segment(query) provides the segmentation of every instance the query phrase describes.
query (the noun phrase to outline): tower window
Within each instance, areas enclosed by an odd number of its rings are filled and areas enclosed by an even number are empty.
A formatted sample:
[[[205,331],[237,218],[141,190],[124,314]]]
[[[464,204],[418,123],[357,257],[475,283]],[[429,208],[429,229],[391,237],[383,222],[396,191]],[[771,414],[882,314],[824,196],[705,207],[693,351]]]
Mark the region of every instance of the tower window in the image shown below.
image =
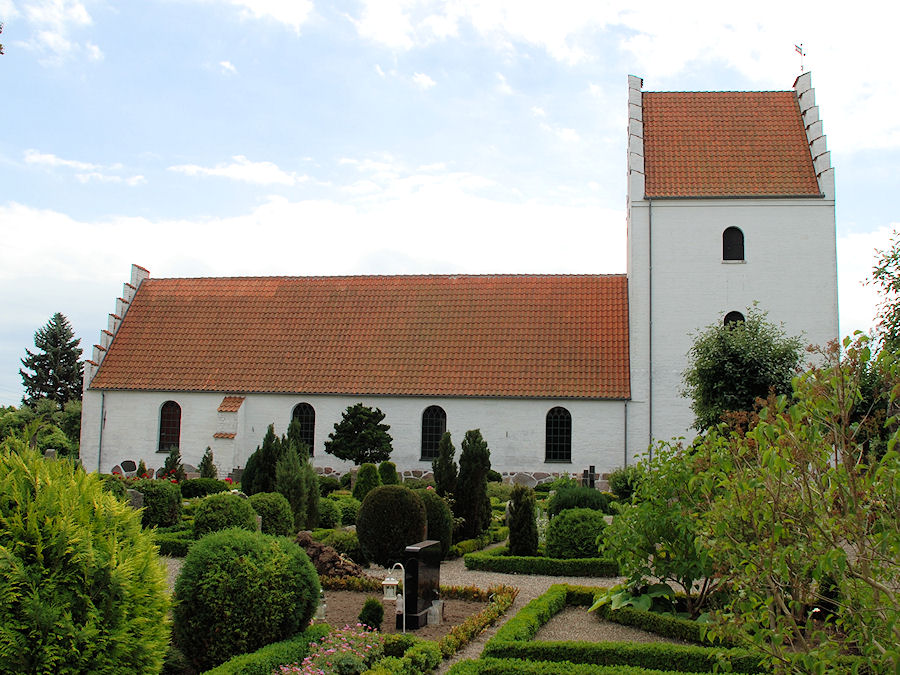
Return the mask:
[[[724,326],[731,326],[740,322],[745,322],[745,317],[741,312],[735,311],[731,311],[725,315],[724,320]]]
[[[180,432],[181,410],[180,405],[173,401],[166,401],[162,406],[160,412],[158,447],[158,452],[167,452],[174,448],[179,448],[180,444]]]
[[[309,404],[304,402],[299,404],[293,409],[292,418],[298,420],[300,424],[300,432],[301,441],[308,446],[309,456],[312,457],[314,453],[315,421],[315,409]]]
[[[568,410],[562,407],[554,407],[547,413],[546,420],[545,462],[571,462],[571,447],[572,427],[571,416]]]
[[[722,237],[723,260],[728,261],[745,261],[744,240],[744,234],[738,227],[729,227],[724,230]]]
[[[422,432],[421,459],[426,460],[435,459],[438,455],[438,447],[441,438],[446,431],[446,412],[439,406],[429,406],[424,411],[422,417]]]

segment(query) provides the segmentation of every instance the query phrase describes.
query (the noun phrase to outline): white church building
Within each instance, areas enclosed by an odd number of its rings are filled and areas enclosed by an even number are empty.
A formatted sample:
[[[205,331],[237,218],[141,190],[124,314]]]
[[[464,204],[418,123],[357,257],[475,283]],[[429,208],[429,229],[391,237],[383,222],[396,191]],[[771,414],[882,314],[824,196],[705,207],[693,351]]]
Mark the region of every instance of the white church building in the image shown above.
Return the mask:
[[[490,448],[493,469],[526,483],[595,466],[600,474],[633,462],[653,441],[691,435],[692,414],[680,384],[694,333],[713,323],[740,318],[755,302],[774,321],[812,345],[838,338],[834,176],[809,73],[802,74],[787,92],[648,92],[639,77],[628,77],[628,258],[626,275],[461,275],[189,278],[157,279],[136,265],[85,369],[81,441],[81,459],[87,470],[130,472],[140,460],[158,469],[171,445],[179,447],[184,463],[196,466],[209,446],[222,475],[244,466],[271,423],[279,435],[298,417],[318,471],[343,473],[351,466],[324,452],[324,443],[346,408],[358,402],[384,411],[394,441],[392,459],[406,476],[428,473],[443,431],[450,431],[457,449],[466,430],[479,428]]]

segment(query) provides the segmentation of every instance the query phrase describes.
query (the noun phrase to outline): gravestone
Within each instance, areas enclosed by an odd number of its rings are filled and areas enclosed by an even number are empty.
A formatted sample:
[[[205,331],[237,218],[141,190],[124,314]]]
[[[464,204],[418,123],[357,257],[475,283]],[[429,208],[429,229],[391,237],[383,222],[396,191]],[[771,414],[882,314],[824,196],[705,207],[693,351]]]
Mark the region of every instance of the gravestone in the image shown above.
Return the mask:
[[[404,555],[404,565],[405,569],[403,599],[406,615],[406,628],[413,630],[427,625],[427,616],[434,600],[439,599],[441,550],[440,541],[426,540],[406,547]],[[398,629],[403,627],[403,614],[397,614],[396,625]]]

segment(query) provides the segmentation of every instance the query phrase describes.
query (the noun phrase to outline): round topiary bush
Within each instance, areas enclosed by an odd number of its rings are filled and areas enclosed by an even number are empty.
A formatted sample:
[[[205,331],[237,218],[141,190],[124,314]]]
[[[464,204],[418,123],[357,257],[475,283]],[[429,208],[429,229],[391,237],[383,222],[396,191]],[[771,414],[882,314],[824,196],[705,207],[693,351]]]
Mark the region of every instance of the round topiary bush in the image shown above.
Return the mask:
[[[433,489],[426,488],[414,491],[423,501],[426,511],[427,524],[426,539],[441,541],[442,559],[447,557],[452,541],[453,519],[451,510],[447,502]]]
[[[167,480],[144,479],[136,482],[134,488],[143,494],[143,501],[142,524],[146,527],[164,527],[173,525],[179,522],[182,504],[182,496],[178,485]]]
[[[551,520],[563,510],[575,508],[587,508],[597,510],[607,514],[611,513],[609,505],[612,500],[610,494],[588,487],[569,487],[559,490],[551,498],[548,505],[548,513]]]
[[[362,549],[370,560],[382,566],[387,566],[401,559],[406,546],[421,541],[425,538],[427,519],[425,506],[422,499],[410,489],[401,485],[389,485],[378,487],[370,491],[362,503],[357,518],[357,532]]]
[[[599,556],[597,539],[607,526],[602,512],[593,509],[581,508],[562,510],[548,525],[546,545],[547,556],[551,558],[591,558]]]
[[[226,491],[229,489],[225,482],[212,478],[197,478],[187,480],[180,484],[182,497],[188,499],[198,497],[204,497],[208,495]]]
[[[376,631],[380,631],[384,617],[384,608],[381,600],[375,597],[368,597],[365,602],[358,616],[358,622]]]
[[[293,512],[287,499],[280,493],[269,493],[263,492],[252,495],[249,499],[251,507],[262,519],[261,529],[263,533],[272,535],[287,536],[295,534]]]
[[[327,498],[319,500],[319,505],[318,524],[319,528],[329,529],[341,526],[341,515],[337,504],[334,499]]]
[[[381,481],[376,464],[371,463],[364,463],[359,468],[356,481],[352,491],[353,497],[361,502],[370,491],[381,484]]]
[[[328,498],[337,505],[340,515],[340,522],[342,526],[354,525],[362,502],[350,495],[340,494],[333,494]]]
[[[141,529],[141,514],[103,489],[99,475],[86,473],[68,460],[47,460],[32,450],[17,452],[0,451],[0,627],[0,673],[160,673],[170,632],[166,616],[169,606],[165,575],[149,533]]]
[[[249,499],[230,492],[212,494],[204,498],[197,507],[194,517],[194,536],[198,539],[209,533],[236,527],[252,531],[257,531],[257,514],[251,505]]]
[[[229,529],[206,536],[190,549],[175,586],[174,637],[177,645],[198,670],[207,670],[238,654],[255,651],[265,645],[288,638],[306,628],[317,606],[320,588],[316,570],[301,547],[287,539],[239,529]]]
[[[333,491],[341,489],[341,484],[339,480],[332,476],[320,475],[317,477],[321,497],[326,497]]]

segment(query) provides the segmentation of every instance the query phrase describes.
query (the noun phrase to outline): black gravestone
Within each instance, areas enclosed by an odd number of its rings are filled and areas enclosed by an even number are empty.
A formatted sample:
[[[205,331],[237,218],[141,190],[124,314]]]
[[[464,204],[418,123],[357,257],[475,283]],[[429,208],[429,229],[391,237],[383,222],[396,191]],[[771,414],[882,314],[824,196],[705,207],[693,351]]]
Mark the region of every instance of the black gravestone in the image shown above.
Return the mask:
[[[405,570],[403,595],[407,629],[416,629],[427,625],[427,613],[434,600],[438,599],[440,580],[441,547],[439,541],[427,540],[406,547],[404,557],[404,566]],[[403,614],[397,614],[396,626],[399,630],[403,625]]]

